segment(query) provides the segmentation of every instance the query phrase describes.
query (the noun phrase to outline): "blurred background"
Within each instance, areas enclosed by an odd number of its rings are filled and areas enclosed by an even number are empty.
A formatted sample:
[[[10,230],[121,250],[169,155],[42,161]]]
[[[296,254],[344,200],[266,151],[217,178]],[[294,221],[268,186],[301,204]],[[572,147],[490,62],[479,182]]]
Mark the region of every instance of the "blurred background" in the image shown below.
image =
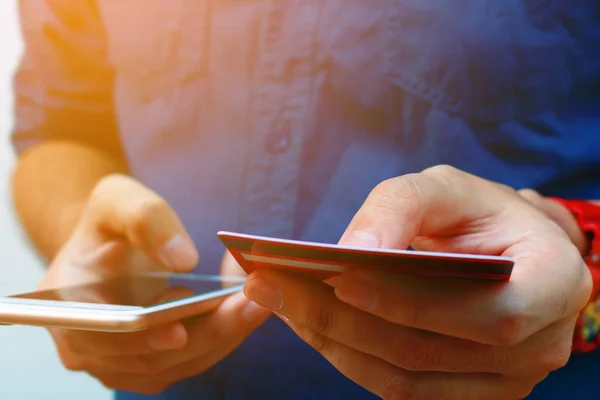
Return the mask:
[[[12,98],[12,77],[22,50],[19,26],[17,0],[0,0],[0,193],[0,294],[34,288],[43,271],[42,265],[28,246],[27,242],[20,230],[13,214],[10,196],[10,173],[15,159],[9,141],[9,136],[13,121]],[[46,331],[40,328],[12,327],[0,327],[0,400],[62,399],[108,400],[112,398],[111,393],[87,375],[68,372],[62,366],[55,352],[54,345]]]

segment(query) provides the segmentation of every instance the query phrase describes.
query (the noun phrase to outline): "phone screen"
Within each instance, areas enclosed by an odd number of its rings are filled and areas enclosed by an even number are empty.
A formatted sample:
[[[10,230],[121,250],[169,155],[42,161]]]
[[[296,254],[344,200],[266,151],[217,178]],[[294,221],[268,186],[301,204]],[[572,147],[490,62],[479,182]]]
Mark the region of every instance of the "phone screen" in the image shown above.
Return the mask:
[[[205,295],[243,284],[244,278],[223,278],[211,275],[153,273],[149,274],[129,276],[124,278],[61,288],[53,290],[41,291],[12,296],[16,298],[87,303],[113,305],[144,307],[154,306],[193,296]]]

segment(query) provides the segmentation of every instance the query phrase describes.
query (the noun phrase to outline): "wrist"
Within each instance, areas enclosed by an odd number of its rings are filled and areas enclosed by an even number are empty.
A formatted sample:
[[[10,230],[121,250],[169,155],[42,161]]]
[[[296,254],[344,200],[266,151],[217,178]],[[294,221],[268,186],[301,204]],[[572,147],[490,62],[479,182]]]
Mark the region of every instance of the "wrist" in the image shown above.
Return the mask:
[[[579,250],[583,257],[589,253],[591,243],[589,235],[583,230],[578,220],[578,215],[572,209],[572,204],[570,201],[554,197],[542,198],[541,198],[534,204],[559,226],[569,237],[572,242]]]
[[[563,201],[558,200],[554,198],[550,199],[557,209],[553,214],[557,215],[553,218],[558,224],[567,234],[573,243],[579,250],[583,258],[590,252],[591,246],[590,234],[583,230],[576,216]]]
[[[587,239],[582,253],[585,261],[589,268],[593,283],[593,289],[588,303],[581,312],[580,317],[577,322],[573,338],[573,352],[585,352],[596,350],[600,345],[600,304],[599,300],[600,278],[600,207],[597,203],[581,200],[568,200],[557,198],[551,198],[555,204],[559,204],[569,211],[573,218],[576,222],[582,235]]]
[[[568,227],[570,231],[569,235],[574,243],[580,250],[585,259],[592,252],[598,252],[600,244],[600,205],[596,202],[584,200],[570,200],[553,197],[550,197],[552,203],[557,204],[564,210],[566,210],[570,220]]]

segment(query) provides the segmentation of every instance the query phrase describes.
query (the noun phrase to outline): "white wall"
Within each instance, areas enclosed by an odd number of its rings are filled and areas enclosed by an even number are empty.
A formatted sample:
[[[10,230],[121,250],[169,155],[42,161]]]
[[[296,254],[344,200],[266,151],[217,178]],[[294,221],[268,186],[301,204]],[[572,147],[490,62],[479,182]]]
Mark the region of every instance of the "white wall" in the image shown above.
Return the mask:
[[[14,162],[8,139],[13,120],[12,111],[12,75],[22,47],[19,33],[16,0],[0,0],[0,294],[6,294],[24,289],[29,290],[35,286],[42,273],[43,269],[26,243],[19,230],[11,209],[9,187],[9,174]],[[42,328],[14,327],[0,327],[0,399],[5,400],[70,399],[107,400],[112,398],[111,393],[85,374],[67,372],[62,368],[48,334]]]

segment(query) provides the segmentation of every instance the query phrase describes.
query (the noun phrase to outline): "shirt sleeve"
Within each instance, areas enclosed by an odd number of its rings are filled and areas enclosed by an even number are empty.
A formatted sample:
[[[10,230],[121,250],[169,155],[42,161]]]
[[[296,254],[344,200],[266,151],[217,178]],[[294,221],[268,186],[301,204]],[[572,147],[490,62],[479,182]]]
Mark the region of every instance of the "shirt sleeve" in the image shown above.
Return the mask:
[[[104,29],[95,1],[91,0],[19,0],[19,5],[24,51],[14,78],[14,101],[15,122],[11,137],[14,148],[19,153],[38,143],[49,140],[72,141],[81,143],[122,158],[123,152],[115,120],[113,105],[113,90],[114,72],[108,62]]]

